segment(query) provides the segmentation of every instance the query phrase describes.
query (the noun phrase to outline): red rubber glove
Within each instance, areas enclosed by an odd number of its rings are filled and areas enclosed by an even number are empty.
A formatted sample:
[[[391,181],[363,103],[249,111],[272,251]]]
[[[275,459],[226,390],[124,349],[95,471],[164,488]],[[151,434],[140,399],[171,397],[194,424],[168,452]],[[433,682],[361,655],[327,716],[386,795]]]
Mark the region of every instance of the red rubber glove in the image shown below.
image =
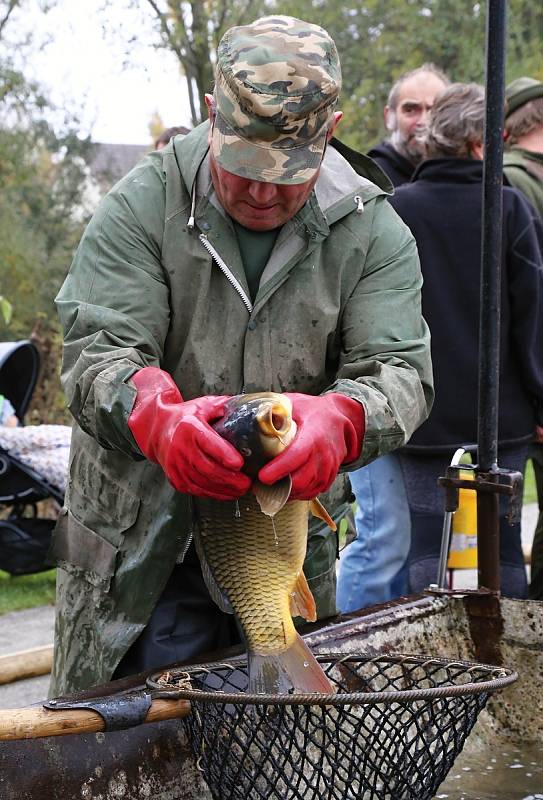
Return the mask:
[[[221,418],[228,396],[207,396],[184,402],[178,388],[169,374],[157,368],[147,367],[136,372],[130,379],[137,389],[137,399],[128,420],[128,425],[142,453],[151,461],[160,465],[173,487],[180,492],[223,500],[237,499],[248,492],[251,486],[251,479],[240,471],[244,463],[243,457],[235,448],[212,429],[209,423]]]
[[[291,499],[302,499],[309,500],[328,489],[336,477],[341,464],[354,461],[360,455],[365,429],[364,409],[360,403],[339,393],[329,393],[322,396],[313,396],[297,393],[286,393],[293,403],[293,417],[298,427],[296,435],[290,445],[259,472],[258,479],[265,484],[272,484],[290,474],[292,479]]]

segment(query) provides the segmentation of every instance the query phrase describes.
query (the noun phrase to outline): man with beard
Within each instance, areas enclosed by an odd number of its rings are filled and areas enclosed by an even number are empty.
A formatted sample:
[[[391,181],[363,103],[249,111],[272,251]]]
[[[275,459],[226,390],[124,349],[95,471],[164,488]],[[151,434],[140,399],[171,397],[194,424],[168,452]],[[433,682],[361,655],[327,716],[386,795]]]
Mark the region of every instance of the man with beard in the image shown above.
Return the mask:
[[[396,453],[388,453],[349,475],[357,504],[355,518],[357,538],[345,552],[340,565],[337,595],[338,606],[344,613],[393,599],[407,592],[407,561],[410,545],[410,514],[400,462]],[[392,86],[384,112],[385,125],[391,137],[369,151],[368,155],[376,161],[396,187],[409,181],[424,155],[423,137],[426,131],[428,116],[435,99],[450,83],[448,77],[433,64],[425,63],[419,68],[402,74]]]
[[[447,76],[432,63],[425,63],[421,67],[402,74],[393,85],[390,91],[387,104],[384,109],[385,127],[391,136],[369,151],[368,155],[378,163],[391,180],[394,186],[398,186],[409,181],[424,155],[424,147],[422,139],[426,129],[428,116],[437,95],[447,87],[450,82]]]

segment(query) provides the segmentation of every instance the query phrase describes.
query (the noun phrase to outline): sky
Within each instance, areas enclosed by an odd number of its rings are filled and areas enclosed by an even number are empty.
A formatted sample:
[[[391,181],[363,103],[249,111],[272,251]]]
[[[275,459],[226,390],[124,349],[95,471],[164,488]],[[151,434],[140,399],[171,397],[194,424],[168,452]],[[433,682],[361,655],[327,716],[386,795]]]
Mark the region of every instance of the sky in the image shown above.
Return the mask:
[[[43,43],[41,48],[33,48],[24,65],[24,72],[29,77],[37,78],[49,91],[49,96],[60,107],[73,109],[82,121],[81,134],[91,134],[93,141],[110,143],[147,144],[151,141],[148,125],[154,112],[159,113],[166,127],[177,125],[190,125],[190,115],[184,77],[180,73],[177,60],[173,54],[153,47],[154,35],[150,8],[145,0],[139,0],[140,9],[132,12],[126,8],[126,0],[111,0],[108,11],[103,10],[104,0],[58,0],[53,9],[44,15],[31,0],[26,12],[12,22],[20,28],[33,31],[34,41]],[[127,54],[127,40],[136,37]]]

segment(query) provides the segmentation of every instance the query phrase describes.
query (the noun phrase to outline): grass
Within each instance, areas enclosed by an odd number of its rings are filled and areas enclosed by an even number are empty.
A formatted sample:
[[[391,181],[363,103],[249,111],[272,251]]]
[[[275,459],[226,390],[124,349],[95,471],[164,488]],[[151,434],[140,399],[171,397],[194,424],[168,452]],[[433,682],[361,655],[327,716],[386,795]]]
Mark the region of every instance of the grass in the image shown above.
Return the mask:
[[[527,464],[527,468],[525,473],[524,490],[524,498],[523,500],[524,504],[535,503],[537,502],[537,498],[534,473],[532,462],[530,459]]]
[[[55,569],[31,575],[12,576],[0,570],[0,614],[33,607],[53,604],[55,600]]]
[[[0,570],[0,614],[43,605],[53,604],[55,600],[55,569],[36,574],[21,576],[12,576]],[[526,472],[524,490],[524,503],[537,503],[534,475],[531,461],[529,461]],[[340,538],[345,536],[344,526],[340,525]]]

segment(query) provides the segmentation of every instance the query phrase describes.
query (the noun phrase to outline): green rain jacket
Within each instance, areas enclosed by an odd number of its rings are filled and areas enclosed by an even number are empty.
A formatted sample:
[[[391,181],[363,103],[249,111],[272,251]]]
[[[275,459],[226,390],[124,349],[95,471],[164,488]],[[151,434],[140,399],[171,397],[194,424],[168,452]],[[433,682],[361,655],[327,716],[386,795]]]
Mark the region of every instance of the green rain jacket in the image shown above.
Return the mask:
[[[341,392],[363,403],[367,429],[360,458],[349,470],[403,445],[428,414],[432,396],[429,336],[420,309],[421,276],[414,238],[385,199],[392,189],[382,174],[385,190],[357,173],[333,146],[328,148],[315,189],[305,206],[281,229],[252,305],[232,223],[218,202],[209,175],[207,138],[208,122],[147,157],[107,194],[86,230],[57,301],[65,339],[62,378],[70,410],[79,425],[74,428],[66,503],[55,531],[53,553],[59,568],[53,694],[77,690],[109,679],[122,656],[143,629],[175,565],[187,550],[192,527],[191,498],[172,489],[160,467],[143,459],[126,424],[136,395],[128,379],[138,368],[158,366],[172,375],[186,400],[208,394],[229,395],[254,391]],[[317,598],[321,616],[334,613],[336,538],[319,530],[310,538],[307,576]],[[336,519],[345,507],[345,475],[327,500]]]
[[[504,152],[504,173],[510,185],[520,190],[534,206],[539,215],[543,220],[543,153],[538,153],[525,150],[522,148],[514,147]]]

